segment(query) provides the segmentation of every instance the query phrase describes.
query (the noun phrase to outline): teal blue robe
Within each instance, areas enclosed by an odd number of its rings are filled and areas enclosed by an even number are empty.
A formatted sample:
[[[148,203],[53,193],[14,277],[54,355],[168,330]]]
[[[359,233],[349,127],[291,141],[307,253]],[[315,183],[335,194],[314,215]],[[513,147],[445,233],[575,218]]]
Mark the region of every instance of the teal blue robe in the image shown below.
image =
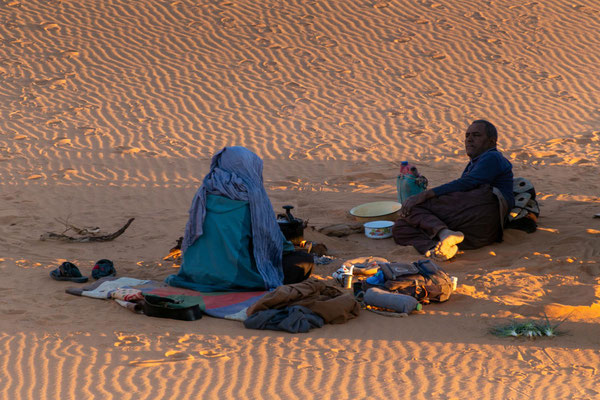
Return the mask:
[[[249,203],[245,201],[232,200],[223,196],[206,195],[206,214],[203,226],[203,234],[183,253],[183,261],[178,274],[167,277],[166,282],[170,285],[205,292],[228,291],[243,291],[266,290],[265,283],[256,266],[252,250],[252,235]],[[294,250],[291,242],[285,241],[284,246],[284,251]]]

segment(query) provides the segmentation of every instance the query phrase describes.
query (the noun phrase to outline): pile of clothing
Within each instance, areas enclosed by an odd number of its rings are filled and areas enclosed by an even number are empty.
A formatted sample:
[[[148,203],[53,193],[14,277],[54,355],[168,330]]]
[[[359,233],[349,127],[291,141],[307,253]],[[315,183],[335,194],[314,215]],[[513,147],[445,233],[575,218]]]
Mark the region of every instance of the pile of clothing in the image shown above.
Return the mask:
[[[322,327],[325,323],[340,324],[358,316],[360,311],[360,306],[352,294],[346,293],[335,287],[313,279],[299,283],[280,286],[260,299],[247,310],[248,317],[244,322],[245,327],[253,329],[266,329],[284,331],[295,333],[306,332],[313,328]]]

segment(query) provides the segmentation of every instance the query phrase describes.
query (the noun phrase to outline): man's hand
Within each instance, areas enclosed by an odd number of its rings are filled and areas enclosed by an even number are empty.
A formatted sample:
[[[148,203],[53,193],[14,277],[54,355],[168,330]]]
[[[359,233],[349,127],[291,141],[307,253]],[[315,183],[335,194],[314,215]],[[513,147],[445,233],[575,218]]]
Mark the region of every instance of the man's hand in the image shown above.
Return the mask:
[[[401,217],[405,217],[409,215],[413,207],[424,202],[429,199],[435,197],[435,193],[431,190],[426,190],[410,197],[406,200],[402,206],[400,214]]]

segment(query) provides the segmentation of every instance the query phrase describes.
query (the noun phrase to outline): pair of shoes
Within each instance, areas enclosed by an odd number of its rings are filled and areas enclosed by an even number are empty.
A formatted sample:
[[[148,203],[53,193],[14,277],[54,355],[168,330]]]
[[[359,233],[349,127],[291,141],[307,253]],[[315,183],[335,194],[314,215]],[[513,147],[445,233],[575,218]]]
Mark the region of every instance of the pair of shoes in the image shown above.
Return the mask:
[[[58,268],[50,272],[50,276],[54,279],[60,281],[69,281],[78,283],[82,283],[87,282],[88,278],[83,276],[76,265],[72,263],[68,262],[63,262]]]

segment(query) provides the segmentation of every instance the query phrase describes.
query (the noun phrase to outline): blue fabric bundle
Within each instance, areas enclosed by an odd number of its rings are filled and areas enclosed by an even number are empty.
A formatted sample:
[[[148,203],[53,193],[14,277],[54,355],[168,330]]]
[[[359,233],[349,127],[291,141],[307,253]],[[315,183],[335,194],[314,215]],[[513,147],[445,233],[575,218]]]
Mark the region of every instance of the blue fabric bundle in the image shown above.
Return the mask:
[[[305,333],[314,328],[319,328],[323,326],[324,322],[323,318],[304,306],[296,305],[278,309],[269,309],[257,312],[248,317],[244,322],[245,327],[251,329],[286,331],[292,333]]]

